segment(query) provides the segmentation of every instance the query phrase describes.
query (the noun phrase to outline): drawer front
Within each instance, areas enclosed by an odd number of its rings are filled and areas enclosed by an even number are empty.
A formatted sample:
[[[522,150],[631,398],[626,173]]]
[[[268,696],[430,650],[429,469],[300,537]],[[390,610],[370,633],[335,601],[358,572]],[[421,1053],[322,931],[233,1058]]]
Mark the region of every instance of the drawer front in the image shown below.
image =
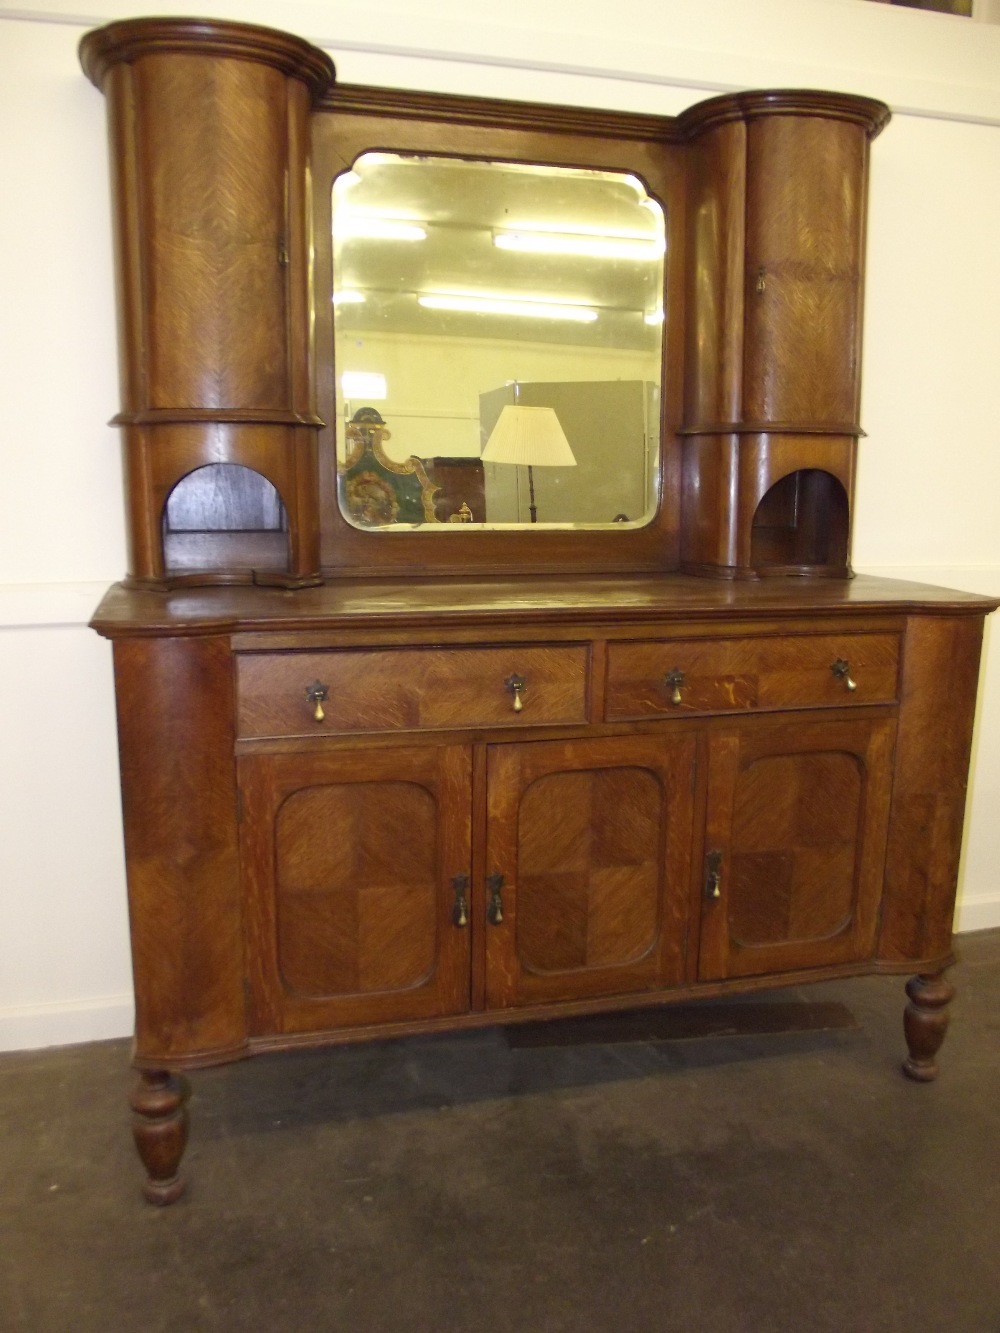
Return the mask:
[[[244,654],[237,657],[238,736],[248,738],[504,726],[520,727],[547,724],[578,724],[587,720],[588,645],[537,646],[518,647],[398,649]],[[309,690],[320,686],[319,718]],[[516,692],[511,686],[516,680],[523,684]]]
[[[897,634],[857,634],[784,636],[738,639],[635,642],[609,645],[605,716],[608,721],[637,720],[656,716],[892,702],[897,698],[899,639]]]

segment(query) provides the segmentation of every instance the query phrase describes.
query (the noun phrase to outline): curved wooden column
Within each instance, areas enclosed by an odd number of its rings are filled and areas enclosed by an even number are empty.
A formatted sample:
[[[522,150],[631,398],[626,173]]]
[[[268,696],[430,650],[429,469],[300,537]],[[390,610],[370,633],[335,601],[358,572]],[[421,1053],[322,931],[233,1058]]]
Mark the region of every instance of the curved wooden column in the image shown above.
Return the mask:
[[[887,107],[869,99],[819,92],[762,92],[715,98],[684,113],[679,122],[690,143],[688,219],[688,310],[685,377],[682,567],[692,572],[744,578],[773,573],[849,576],[850,512],[856,458],[863,262],[869,142],[889,119]],[[784,478],[796,478],[758,514],[760,502]]]
[[[189,20],[145,19],[116,23],[86,35],[80,47],[84,70],[107,97],[116,247],[122,411],[113,420],[123,427],[129,522],[130,580],[138,582],[265,580],[295,585],[319,580],[317,431],[310,346],[310,233],[306,193],[310,108],[335,77],[327,56],[295,37],[248,25]],[[279,494],[286,519],[267,537],[249,544],[243,538],[236,474],[214,469],[213,487],[232,488],[227,519],[196,542],[164,544],[164,506],[176,483],[201,467],[233,463],[263,475]]]

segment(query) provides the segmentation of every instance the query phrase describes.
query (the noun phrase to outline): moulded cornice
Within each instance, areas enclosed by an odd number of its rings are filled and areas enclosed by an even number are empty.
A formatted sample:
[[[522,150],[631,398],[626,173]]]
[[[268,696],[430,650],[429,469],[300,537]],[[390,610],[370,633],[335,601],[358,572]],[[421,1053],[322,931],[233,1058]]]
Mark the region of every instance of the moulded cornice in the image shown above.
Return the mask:
[[[397,119],[414,119],[493,127],[501,124],[506,128],[655,142],[678,142],[681,137],[677,118],[591,108],[403,90],[337,83],[330,87],[320,101],[319,110],[362,115],[385,115]]]
[[[300,38],[264,26],[193,18],[142,18],[115,22],[87,33],[80,42],[80,60],[86,75],[100,89],[108,72],[116,64],[133,62],[145,56],[169,54],[195,54],[221,58],[243,59],[272,66],[287,76],[301,81],[307,85],[314,100],[318,100],[336,78],[333,62],[326,53]]]
[[[685,110],[677,119],[683,138],[692,138],[708,129],[724,123],[784,114],[799,116],[818,116],[827,119],[838,119],[861,125],[870,139],[876,137],[889,121],[891,114],[889,107],[881,101],[856,95],[808,89],[755,91],[722,95],[699,103]]]

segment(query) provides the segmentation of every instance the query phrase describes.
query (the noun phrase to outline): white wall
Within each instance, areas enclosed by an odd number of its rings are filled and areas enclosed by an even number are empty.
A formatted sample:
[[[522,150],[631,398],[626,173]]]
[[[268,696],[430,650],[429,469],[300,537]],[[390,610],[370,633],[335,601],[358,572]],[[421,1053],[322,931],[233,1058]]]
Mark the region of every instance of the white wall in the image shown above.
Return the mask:
[[[344,80],[671,113],[714,91],[743,87],[816,86],[881,96],[897,113],[873,155],[862,443],[854,551],[858,567],[1000,594],[1000,445],[996,393],[1000,348],[1000,29],[955,18],[853,0],[585,0],[508,0],[504,6],[466,0],[284,0],[185,0],[180,5],[104,0],[101,13],[82,19],[62,0],[11,6],[0,1],[0,266],[2,512],[0,562],[0,1049],[102,1037],[129,1031],[129,969],[109,647],[84,627],[101,589],[125,569],[117,438],[104,423],[118,406],[103,101],[79,71],[74,50],[82,32],[97,22],[143,13],[199,13],[284,26],[329,48]],[[1000,649],[988,643],[958,924],[969,929],[1000,924]]]

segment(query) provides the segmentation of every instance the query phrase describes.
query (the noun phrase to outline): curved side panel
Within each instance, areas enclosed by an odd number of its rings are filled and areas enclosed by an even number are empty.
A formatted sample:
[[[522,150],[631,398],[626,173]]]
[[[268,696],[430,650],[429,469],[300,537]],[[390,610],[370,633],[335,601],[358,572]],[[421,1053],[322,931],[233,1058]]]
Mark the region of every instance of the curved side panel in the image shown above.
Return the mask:
[[[878,956],[885,961],[942,959],[950,954],[984,617],[976,615],[967,617],[911,617],[905,639],[899,733]]]
[[[114,644],[116,687],[136,1011],[136,1062],[152,1068],[230,1058],[243,1052],[247,1035],[244,1001],[243,925],[237,854],[237,804],[233,755],[232,666],[227,638],[122,639]]]

